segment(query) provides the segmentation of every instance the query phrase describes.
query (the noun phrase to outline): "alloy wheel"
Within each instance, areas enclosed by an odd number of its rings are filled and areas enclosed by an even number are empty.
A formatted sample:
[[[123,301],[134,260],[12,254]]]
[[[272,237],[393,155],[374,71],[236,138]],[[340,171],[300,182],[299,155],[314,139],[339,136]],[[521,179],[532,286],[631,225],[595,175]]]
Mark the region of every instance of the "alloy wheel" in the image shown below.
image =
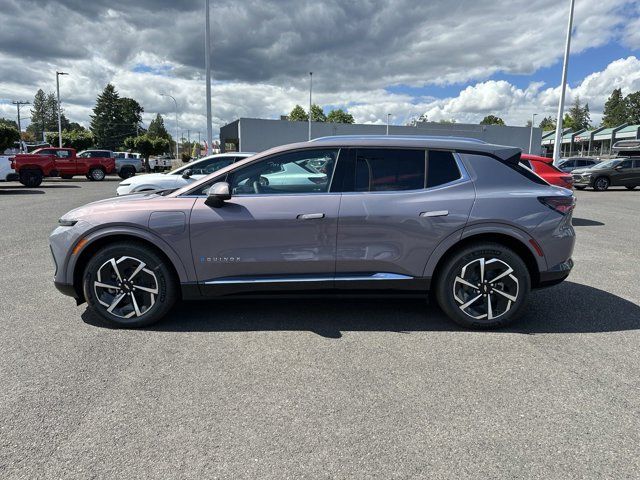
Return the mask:
[[[123,256],[118,259],[112,258],[103,263],[96,273],[96,279],[94,283],[94,290],[96,298],[101,305],[105,307],[107,312],[117,317],[127,319],[139,317],[143,315],[153,307],[156,302],[159,291],[158,279],[155,274],[145,263],[138,259],[130,256]]]
[[[102,170],[98,168],[99,169],[93,169],[91,172],[91,176],[94,180],[99,181],[103,179],[104,179],[105,175],[103,171]]]
[[[459,274],[455,278],[453,284],[453,294],[459,309],[466,315],[477,320],[492,320],[506,314],[517,300],[519,291],[519,282],[512,267],[505,262],[496,258],[487,259],[482,257],[470,262],[463,266]]]

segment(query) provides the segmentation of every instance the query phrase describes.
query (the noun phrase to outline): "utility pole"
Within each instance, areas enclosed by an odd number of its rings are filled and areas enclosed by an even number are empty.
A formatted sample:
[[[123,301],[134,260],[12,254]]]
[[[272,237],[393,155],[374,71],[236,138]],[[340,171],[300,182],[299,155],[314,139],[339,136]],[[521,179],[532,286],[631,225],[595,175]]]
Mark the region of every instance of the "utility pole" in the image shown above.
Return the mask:
[[[61,103],[60,99],[59,76],[62,75],[68,75],[68,73],[56,71],[56,77],[57,99],[57,112],[58,122],[59,148],[62,148],[62,139],[61,118]]]
[[[211,69],[210,60],[211,52],[210,29],[210,0],[205,0],[205,7],[206,11],[205,16],[205,59],[206,81],[206,103],[207,125],[207,155],[212,155],[212,119],[211,96]]]
[[[530,133],[529,152],[527,153],[531,154],[532,152],[533,131],[534,127],[534,120],[536,115],[538,114],[534,113],[532,114],[531,125]]]
[[[312,113],[311,108],[312,110],[312,78],[313,72],[309,72],[310,83],[309,90],[309,103],[308,124],[308,139],[310,142],[311,138],[311,129]]]
[[[27,105],[31,103],[27,101],[12,101],[12,104],[15,104],[17,108],[17,116],[18,130],[20,135],[19,144],[19,149],[21,153],[23,150],[23,146],[21,136],[21,122],[20,109],[22,105]]]
[[[553,164],[557,165],[561,157],[561,148],[563,125],[562,126],[565,97],[567,77],[568,62],[569,58],[573,19],[574,7],[575,0],[570,0],[570,7],[566,40],[563,65],[561,85],[561,92],[559,102],[555,135],[553,159]]]

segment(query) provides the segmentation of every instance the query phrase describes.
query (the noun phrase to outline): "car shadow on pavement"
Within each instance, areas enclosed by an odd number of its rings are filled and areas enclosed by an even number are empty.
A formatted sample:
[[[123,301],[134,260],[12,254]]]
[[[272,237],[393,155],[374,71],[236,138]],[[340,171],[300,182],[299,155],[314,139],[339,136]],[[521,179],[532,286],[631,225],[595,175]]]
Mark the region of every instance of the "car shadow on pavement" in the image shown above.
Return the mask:
[[[323,337],[336,339],[342,337],[342,332],[353,331],[382,331],[408,334],[423,331],[465,331],[448,319],[434,303],[428,304],[426,300],[406,299],[361,299],[343,298],[315,299],[227,300],[180,302],[164,320],[147,329],[151,331],[178,332],[237,332],[260,331],[311,331]],[[526,313],[510,327],[486,331],[489,333],[510,333],[533,334],[556,333],[596,333],[640,329],[640,306],[610,293],[591,287],[571,282],[565,282],[557,286],[533,292],[526,308]],[[86,309],[81,318],[88,324],[101,327],[108,326],[94,313]]]
[[[3,189],[6,187],[0,187],[0,195],[18,195],[39,194],[45,194],[45,192],[40,190],[35,190],[23,189],[19,190],[17,189],[7,190]]]
[[[572,219],[572,224],[574,227],[593,226],[603,226],[606,225],[602,222],[594,220],[582,218],[574,217]]]
[[[42,189],[53,189],[74,188],[82,188],[77,185],[58,185],[46,184],[42,184],[35,188]],[[25,187],[21,185],[8,185],[6,186],[0,185],[0,190],[11,190],[20,191],[25,189]]]

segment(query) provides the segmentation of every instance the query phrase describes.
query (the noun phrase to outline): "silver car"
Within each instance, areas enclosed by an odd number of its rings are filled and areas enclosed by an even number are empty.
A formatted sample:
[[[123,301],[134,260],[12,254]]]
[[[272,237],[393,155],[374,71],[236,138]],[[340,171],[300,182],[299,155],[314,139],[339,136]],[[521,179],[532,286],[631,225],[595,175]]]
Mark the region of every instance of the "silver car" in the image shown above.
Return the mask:
[[[520,149],[455,138],[369,137],[330,137],[275,148],[229,166],[175,191],[132,195],[95,202],[65,214],[49,239],[56,267],[55,284],[60,291],[85,303],[111,324],[132,327],[150,325],[165,316],[177,300],[219,297],[247,298],[275,293],[291,295],[401,295],[425,298],[430,291],[449,318],[467,327],[494,327],[508,324],[524,311],[529,290],[559,283],[570,274],[575,236],[571,218],[575,200],[571,191],[550,185],[519,163]]]

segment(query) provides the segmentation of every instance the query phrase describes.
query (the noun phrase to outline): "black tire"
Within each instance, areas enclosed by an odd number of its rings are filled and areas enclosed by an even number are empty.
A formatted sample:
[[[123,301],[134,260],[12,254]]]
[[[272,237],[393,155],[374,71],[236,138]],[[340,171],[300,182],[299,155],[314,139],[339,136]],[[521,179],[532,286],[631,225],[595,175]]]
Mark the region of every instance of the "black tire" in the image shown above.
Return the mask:
[[[438,271],[435,288],[437,302],[445,313],[458,324],[468,328],[489,328],[506,326],[522,315],[531,287],[530,273],[521,257],[512,250],[498,243],[480,242],[463,248],[449,257]],[[480,281],[480,259],[484,259],[485,282]],[[515,302],[495,292],[499,291],[510,297],[515,297]],[[462,307],[474,298],[478,298],[463,310]],[[505,279],[492,284],[491,278]],[[473,287],[456,280],[458,277],[464,280]],[[462,271],[466,265],[466,269],[463,279]],[[502,275],[511,269],[511,273]],[[490,313],[489,303],[492,307]]]
[[[83,291],[89,307],[108,323],[118,327],[132,328],[146,326],[156,323],[168,313],[177,299],[177,281],[168,264],[152,249],[144,245],[133,242],[118,242],[100,249],[87,264],[83,276]],[[113,258],[123,279],[131,278],[132,282],[124,281],[120,286],[110,261]],[[114,290],[94,285],[99,277],[101,283],[114,285]],[[140,266],[141,262],[145,264],[144,269],[134,276],[130,275]],[[156,291],[154,296],[147,291],[139,290],[142,287]],[[110,313],[105,303],[111,305],[117,303]],[[125,315],[134,313],[131,318],[123,318]],[[116,302],[118,295],[122,297],[120,301]],[[137,315],[136,306],[141,314]]]
[[[118,176],[123,179],[126,179],[135,176],[136,172],[134,168],[129,166],[123,166],[118,173]]]
[[[89,174],[88,174],[91,180],[96,181],[103,181],[106,175],[105,171],[102,168],[96,167],[90,169]]]
[[[31,188],[37,187],[42,184],[43,179],[43,175],[41,171],[37,170],[24,170],[20,171],[19,178],[20,183],[25,186]]]
[[[593,185],[593,189],[596,191],[604,191],[608,189],[610,185],[610,180],[606,177],[599,177],[594,180]]]
[[[626,186],[624,187],[628,190],[634,190],[636,187],[636,185],[632,185],[634,186]]]
[[[586,188],[586,186],[576,186],[574,187],[578,190],[585,190]]]
[[[87,180],[92,181],[93,181],[92,177],[88,174],[86,176]]]
[[[61,178],[67,180],[72,179],[73,177],[73,175],[61,175]]]

